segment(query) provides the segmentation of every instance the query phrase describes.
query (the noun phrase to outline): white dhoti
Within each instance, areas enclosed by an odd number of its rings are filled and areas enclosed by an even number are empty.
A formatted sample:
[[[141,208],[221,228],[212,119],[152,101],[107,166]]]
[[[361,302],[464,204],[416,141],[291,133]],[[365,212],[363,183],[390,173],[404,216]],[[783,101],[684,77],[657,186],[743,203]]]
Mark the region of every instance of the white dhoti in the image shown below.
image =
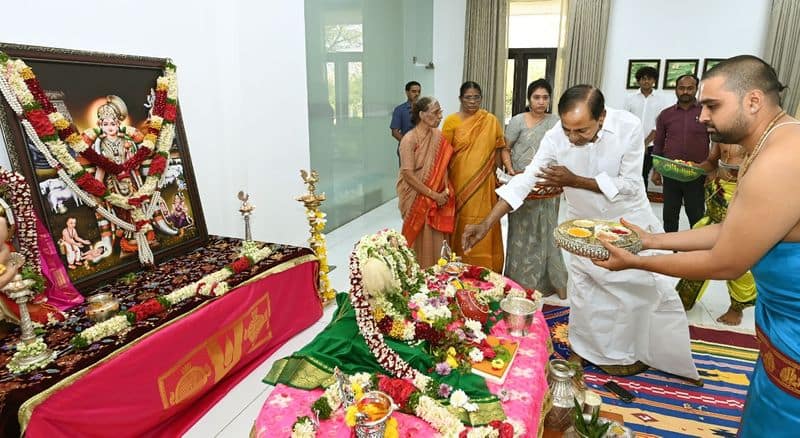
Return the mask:
[[[677,280],[663,275],[639,270],[629,270],[614,272],[596,266],[587,258],[570,256],[568,290],[570,304],[569,339],[573,351],[585,359],[597,365],[630,365],[638,361],[665,372],[693,379],[699,378],[691,353],[687,316],[675,288]],[[650,211],[643,214],[630,214],[626,216],[630,221],[656,232],[662,230],[661,225]]]
[[[73,265],[79,262],[81,262],[82,258],[82,252],[80,248],[64,242],[63,246],[65,250],[67,261],[69,265]]]

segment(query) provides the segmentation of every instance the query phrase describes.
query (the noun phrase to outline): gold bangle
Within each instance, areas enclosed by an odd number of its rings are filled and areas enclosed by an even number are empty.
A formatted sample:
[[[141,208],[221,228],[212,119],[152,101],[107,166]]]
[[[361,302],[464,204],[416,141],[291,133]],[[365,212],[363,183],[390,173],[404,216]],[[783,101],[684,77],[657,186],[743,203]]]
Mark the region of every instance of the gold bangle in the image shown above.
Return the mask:
[[[7,268],[4,264],[0,264],[0,276],[2,275],[6,272]]]

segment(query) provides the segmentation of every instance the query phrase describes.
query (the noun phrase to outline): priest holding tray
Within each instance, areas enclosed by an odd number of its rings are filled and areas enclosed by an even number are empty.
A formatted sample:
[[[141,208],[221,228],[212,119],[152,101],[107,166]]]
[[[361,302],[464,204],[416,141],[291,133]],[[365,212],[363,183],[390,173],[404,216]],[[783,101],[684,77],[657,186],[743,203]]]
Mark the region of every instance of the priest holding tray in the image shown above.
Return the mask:
[[[617,220],[622,217],[651,232],[662,232],[663,228],[650,207],[641,176],[643,133],[640,120],[625,111],[606,108],[602,91],[589,85],[578,85],[568,89],[559,100],[558,109],[561,121],[545,134],[538,151],[525,171],[497,190],[500,199],[488,216],[479,224],[466,226],[463,236],[463,247],[467,251],[485,236],[487,230],[505,214],[520,206],[533,187],[563,187],[566,200],[567,219]],[[675,281],[663,275],[634,270],[611,272],[595,266],[589,258],[571,256],[569,263],[568,295],[570,302],[569,338],[574,360],[585,359],[612,375],[631,375],[645,370],[648,366],[701,383],[691,355],[687,318],[674,287]]]

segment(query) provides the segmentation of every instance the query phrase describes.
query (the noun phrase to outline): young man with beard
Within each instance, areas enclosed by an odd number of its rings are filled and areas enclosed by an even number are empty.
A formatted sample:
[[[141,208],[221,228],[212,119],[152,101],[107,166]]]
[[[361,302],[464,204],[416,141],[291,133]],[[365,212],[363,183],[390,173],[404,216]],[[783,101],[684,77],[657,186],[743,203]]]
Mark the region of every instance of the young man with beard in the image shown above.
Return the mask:
[[[700,90],[701,115],[699,120],[706,126],[712,140],[721,143],[742,145],[749,154],[739,170],[736,194],[722,223],[677,233],[651,234],[630,224],[640,234],[645,248],[680,251],[676,254],[649,256],[634,255],[610,245],[605,245],[611,255],[610,259],[594,263],[613,271],[634,269],[699,280],[708,278],[722,280],[736,279],[751,268],[759,294],[755,312],[756,335],[759,339],[760,356],[753,373],[739,431],[739,437],[794,436],[800,426],[800,386],[797,381],[800,370],[800,196],[800,152],[800,122],[782,111],[780,93],[785,88],[780,82],[774,69],[761,59],[748,55],[741,55],[722,62],[704,74]]]
[[[682,75],[676,82],[677,104],[664,110],[657,118],[653,154],[672,159],[677,159],[699,164],[707,159],[709,151],[709,138],[705,128],[698,120],[700,108],[696,100],[698,78],[692,75]],[[667,177],[663,179],[659,172],[653,172],[652,181],[657,185],[663,184],[664,205],[663,210],[664,229],[668,232],[674,232],[678,230],[681,206],[683,203],[691,227],[704,216],[704,188],[705,178],[702,176],[687,182],[678,181]]]

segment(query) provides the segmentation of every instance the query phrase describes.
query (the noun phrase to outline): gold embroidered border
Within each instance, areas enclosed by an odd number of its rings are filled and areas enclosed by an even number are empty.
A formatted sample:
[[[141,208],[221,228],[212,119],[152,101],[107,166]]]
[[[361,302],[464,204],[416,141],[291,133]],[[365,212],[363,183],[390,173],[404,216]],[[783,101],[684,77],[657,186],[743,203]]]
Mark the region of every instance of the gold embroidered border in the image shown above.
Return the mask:
[[[54,393],[69,386],[85,374],[138,344],[141,340],[162,329],[178,322],[216,300],[209,300],[202,303],[190,311],[180,315],[168,322],[147,332],[98,361],[67,377],[54,385],[26,400],[20,407],[18,414],[21,436],[23,436],[35,408],[42,403]],[[314,254],[308,254],[279,264],[249,279],[237,286],[237,288],[272,275],[280,273],[305,263],[318,260]],[[235,292],[231,290],[228,294]]]
[[[322,364],[310,357],[288,357],[276,361],[269,373],[262,381],[267,384],[274,385],[282,383],[288,386],[300,389],[307,390],[326,387],[335,382],[332,371]]]
[[[800,398],[800,364],[773,346],[768,337],[763,333],[758,325],[756,325],[756,333],[761,353],[762,364],[770,380],[785,392],[795,397]]]

